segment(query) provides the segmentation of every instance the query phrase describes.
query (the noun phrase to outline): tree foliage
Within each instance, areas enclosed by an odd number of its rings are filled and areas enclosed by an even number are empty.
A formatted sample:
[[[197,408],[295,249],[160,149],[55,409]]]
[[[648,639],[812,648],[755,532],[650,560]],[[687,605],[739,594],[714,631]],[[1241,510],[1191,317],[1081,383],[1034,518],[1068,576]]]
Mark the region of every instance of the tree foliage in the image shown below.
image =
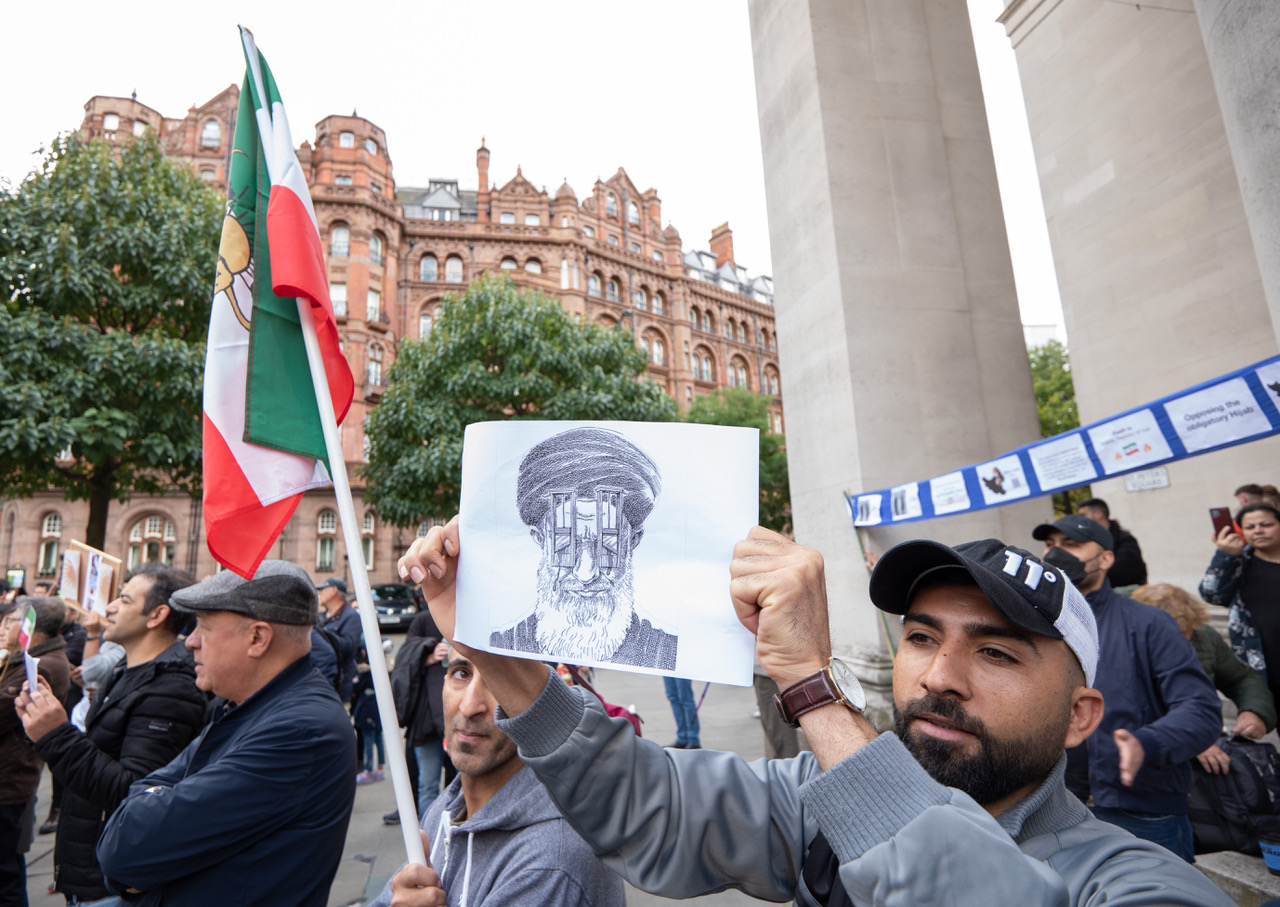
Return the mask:
[[[675,419],[675,405],[660,387],[647,378],[645,357],[630,333],[579,322],[563,310],[558,300],[534,290],[519,292],[507,276],[486,276],[472,283],[461,297],[448,297],[437,312],[430,334],[422,341],[404,340],[390,371],[386,393],[367,419],[368,462],[363,471],[368,484],[365,499],[377,505],[380,518],[402,526],[413,526],[426,517],[452,515],[458,508],[461,477],[461,454],[465,427],[473,422],[513,419],[667,421]]]
[[[1047,438],[1080,427],[1067,347],[1058,340],[1052,339],[1044,344],[1030,349],[1029,354],[1034,390],[1042,437]],[[1089,499],[1092,495],[1089,486],[1053,494],[1055,511],[1060,514],[1072,513],[1079,502]]]
[[[760,524],[776,531],[789,534],[791,530],[791,517],[788,472],[784,437],[769,432],[769,402],[767,398],[744,388],[721,388],[694,400],[686,415],[686,421],[695,423],[758,428],[760,432],[759,443]]]
[[[88,543],[102,546],[110,501],[175,487],[193,491],[199,484],[201,448],[201,382],[213,276],[223,209],[221,199],[190,172],[166,159],[150,132],[114,154],[109,146],[68,136],[56,140],[37,171],[0,195],[0,331],[6,343],[0,361],[0,484],[11,494],[28,495],[57,486],[70,498],[90,500]]]

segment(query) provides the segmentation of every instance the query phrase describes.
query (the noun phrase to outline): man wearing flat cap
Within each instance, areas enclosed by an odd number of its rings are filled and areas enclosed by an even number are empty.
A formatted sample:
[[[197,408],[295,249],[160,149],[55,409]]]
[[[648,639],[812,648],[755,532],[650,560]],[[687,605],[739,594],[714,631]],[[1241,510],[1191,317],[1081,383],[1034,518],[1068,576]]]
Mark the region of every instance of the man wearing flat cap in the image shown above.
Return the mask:
[[[674,670],[679,637],[654,626],[635,612],[632,557],[661,488],[660,472],[652,459],[618,432],[593,428],[578,428],[560,433],[531,448],[522,461],[518,475],[516,504],[521,518],[542,551],[538,569],[537,601],[532,612],[513,626],[491,633],[491,646],[572,661],[607,662]]]
[[[305,570],[284,561],[264,561],[250,581],[226,571],[171,595],[171,606],[195,614],[196,626],[185,642],[194,654],[198,687],[227,701],[204,732],[172,762],[134,784],[103,832],[96,851],[109,887],[133,903],[197,905],[260,904],[324,907],[341,856],[354,797],[355,739],[350,722],[330,683],[309,665],[310,631],[317,618],[317,593]]]
[[[1084,594],[1097,622],[1101,653],[1096,686],[1106,701],[1098,731],[1069,754],[1068,785],[1082,800],[1092,793],[1094,815],[1165,847],[1190,862],[1195,855],[1187,800],[1193,781],[1191,761],[1216,741],[1221,729],[1221,708],[1217,693],[1175,620],[1162,610],[1135,601],[1113,590],[1107,575],[1114,561],[1112,533],[1106,528],[1082,515],[1069,515],[1034,528],[1032,537],[1046,544],[1044,560],[1060,569]]]
[[[778,704],[785,721],[802,727],[814,751],[790,759],[749,762],[730,752],[666,749],[644,738],[537,662],[454,646],[476,665],[500,706],[497,720],[565,816],[608,866],[642,889],[669,898],[690,898],[734,886],[759,899],[805,905],[898,904],[999,905],[1228,905],[1232,902],[1203,875],[1166,850],[1095,818],[1063,787],[1064,749],[1089,737],[1102,715],[1102,697],[1091,684],[1099,668],[1096,629],[1089,605],[1060,570],[1024,550],[990,539],[949,547],[934,541],[906,542],[885,553],[872,575],[869,598],[882,610],[902,616],[902,636],[892,669],[896,734],[880,734],[863,713],[865,698],[853,671],[832,657],[822,555],[758,526],[735,549],[729,591],[738,619],[755,635],[760,662],[780,689]],[[456,521],[415,542],[400,567],[418,577],[440,630],[452,637],[455,614],[453,580],[460,544]]]

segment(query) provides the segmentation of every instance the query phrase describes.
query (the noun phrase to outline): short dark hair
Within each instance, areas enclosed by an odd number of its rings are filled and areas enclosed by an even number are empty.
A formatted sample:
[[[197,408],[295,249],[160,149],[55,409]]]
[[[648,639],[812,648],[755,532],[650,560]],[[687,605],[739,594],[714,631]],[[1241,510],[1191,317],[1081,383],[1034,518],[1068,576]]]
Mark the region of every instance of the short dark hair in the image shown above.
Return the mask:
[[[58,636],[66,618],[67,607],[60,599],[49,596],[21,596],[16,599],[16,604],[21,608],[32,607],[35,611],[35,622],[33,630],[49,638]]]
[[[192,623],[192,614],[173,608],[169,603],[174,592],[195,584],[194,578],[186,572],[159,563],[151,562],[144,565],[127,577],[126,581],[136,576],[147,576],[153,581],[146,594],[142,609],[142,614],[148,614],[161,604],[169,605],[169,614],[162,628],[165,632],[175,637],[185,632]]]
[[[1077,510],[1082,510],[1085,508],[1095,509],[1100,511],[1109,518],[1110,514],[1109,508],[1105,500],[1098,498],[1092,498],[1077,504]]]
[[[1268,513],[1280,523],[1280,510],[1269,504],[1262,502],[1257,502],[1246,505],[1239,510],[1235,517],[1235,522],[1240,523],[1246,515],[1251,512],[1260,511]]]
[[[1241,494],[1247,494],[1261,496],[1265,493],[1261,485],[1254,483],[1249,483],[1239,487],[1233,492],[1233,496]]]

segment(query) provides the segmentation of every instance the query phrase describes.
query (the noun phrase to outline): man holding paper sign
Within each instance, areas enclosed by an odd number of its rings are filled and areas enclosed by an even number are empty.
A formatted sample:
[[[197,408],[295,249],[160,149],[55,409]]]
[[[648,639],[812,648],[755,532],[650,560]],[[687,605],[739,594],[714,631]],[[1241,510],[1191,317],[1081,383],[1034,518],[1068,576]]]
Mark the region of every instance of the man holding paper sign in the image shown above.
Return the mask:
[[[14,702],[28,681],[26,659],[35,659],[39,676],[44,678],[56,697],[65,699],[70,683],[70,666],[64,654],[65,642],[58,632],[65,617],[65,606],[55,597],[24,597],[18,598],[15,612],[30,618],[26,638],[13,647],[0,672],[0,904],[25,903],[26,876],[24,855],[18,852],[19,829],[22,815],[38,784],[42,762],[25,734]]]
[[[733,753],[665,749],[638,737],[539,663],[456,647],[477,665],[499,704],[498,721],[568,819],[610,867],[640,888],[670,898],[688,898],[734,886],[757,898],[811,904],[1082,904],[1230,905],[1230,900],[1197,871],[1167,851],[1093,818],[1063,786],[1064,749],[1088,737],[1102,717],[1102,696],[1090,686],[1097,666],[1098,638],[1089,605],[1065,576],[1030,553],[991,539],[950,547],[924,540],[901,544],[883,555],[871,579],[870,598],[880,609],[903,616],[904,634],[893,672],[896,735],[881,735],[860,712],[865,702],[853,673],[831,654],[822,556],[758,526],[735,548],[729,589],[739,621],[755,635],[759,661],[782,690],[779,708],[790,723],[802,725],[814,750],[792,759],[747,763]],[[461,548],[456,521],[416,541],[399,566],[421,584],[439,628],[450,637],[455,625],[454,582]]]

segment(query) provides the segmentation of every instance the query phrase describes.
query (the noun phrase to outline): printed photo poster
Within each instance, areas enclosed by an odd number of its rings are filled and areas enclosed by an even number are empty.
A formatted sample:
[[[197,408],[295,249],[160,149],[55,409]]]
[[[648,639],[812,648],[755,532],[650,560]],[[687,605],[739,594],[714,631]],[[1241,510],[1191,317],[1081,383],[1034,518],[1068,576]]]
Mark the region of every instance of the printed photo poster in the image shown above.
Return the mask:
[[[105,617],[107,604],[112,600],[109,591],[112,587],[113,571],[112,565],[104,560],[102,556],[95,553],[89,557],[89,570],[86,581],[84,595],[81,604],[84,609]]]
[[[919,482],[913,482],[905,485],[893,487],[890,493],[890,502],[891,516],[893,520],[914,519],[920,518],[923,514],[919,491]]]
[[[1165,410],[1175,431],[1190,454],[1258,435],[1269,433],[1272,429],[1270,421],[1263,412],[1244,378],[1238,377],[1164,403]]]
[[[106,607],[117,595],[122,571],[122,560],[74,539],[64,554],[63,582],[60,582],[59,595],[83,609],[104,616]],[[79,585],[74,595],[70,594],[72,578],[68,576],[66,566],[68,561],[73,562]]]
[[[1041,490],[1047,492],[1060,488],[1075,487],[1086,484],[1098,478],[1097,472],[1089,456],[1083,437],[1078,433],[1071,433],[1030,448],[1027,452]]]
[[[858,527],[878,525],[881,523],[881,511],[882,495],[878,494],[857,496],[856,514],[854,524]]]
[[[1090,440],[1104,472],[1109,475],[1138,468],[1170,458],[1173,454],[1151,410],[1142,409],[1087,429]]]
[[[985,504],[990,506],[1029,496],[1030,490],[1021,461],[1017,455],[1010,455],[978,466],[977,471]]]
[[[80,551],[72,549],[63,552],[58,594],[61,599],[77,602],[79,601],[80,578]]]
[[[735,546],[758,521],[758,430],[707,425],[669,423],[510,421],[471,424],[466,430],[462,462],[456,638],[471,647],[523,657],[741,685],[752,683],[754,639],[736,619],[729,592],[729,568]]]
[[[970,500],[962,471],[958,471],[930,480],[930,491],[935,514],[939,516],[964,511],[970,509]]]

